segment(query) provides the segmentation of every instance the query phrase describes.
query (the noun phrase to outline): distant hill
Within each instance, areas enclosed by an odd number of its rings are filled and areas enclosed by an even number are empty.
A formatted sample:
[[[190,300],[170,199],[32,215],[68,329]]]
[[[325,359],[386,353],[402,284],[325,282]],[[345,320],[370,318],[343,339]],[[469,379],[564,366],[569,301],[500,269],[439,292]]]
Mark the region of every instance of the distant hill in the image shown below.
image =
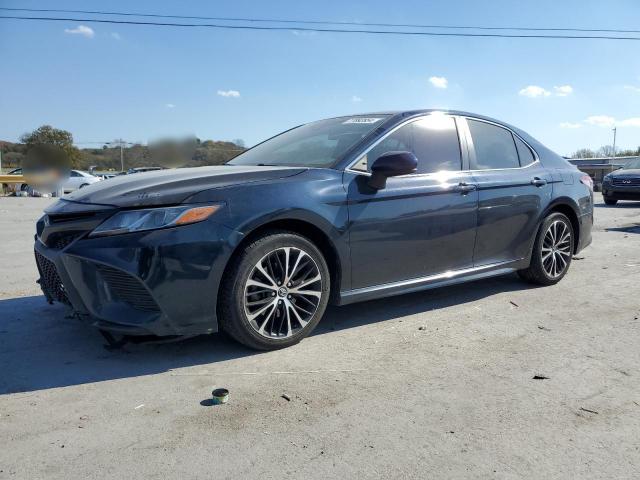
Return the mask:
[[[123,148],[123,156],[125,169],[136,167],[155,166],[163,164],[173,166],[197,166],[222,164],[246,150],[243,146],[232,142],[207,140],[203,141],[196,139],[189,147],[181,150],[165,150],[161,153],[158,148],[141,145],[134,145]],[[74,167],[83,170],[88,170],[90,166],[95,166],[97,170],[120,170],[121,166],[120,157],[120,148],[106,145],[100,148],[89,148],[79,149],[80,154],[79,159]],[[0,148],[2,152],[2,166],[5,171],[19,167],[26,153],[26,148],[23,144],[4,141],[0,140]]]

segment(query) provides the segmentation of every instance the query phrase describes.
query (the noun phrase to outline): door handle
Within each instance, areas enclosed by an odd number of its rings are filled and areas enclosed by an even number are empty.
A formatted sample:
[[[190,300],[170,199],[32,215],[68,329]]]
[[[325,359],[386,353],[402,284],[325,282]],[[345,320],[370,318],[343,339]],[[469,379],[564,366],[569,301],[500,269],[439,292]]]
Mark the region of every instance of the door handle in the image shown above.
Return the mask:
[[[547,180],[539,178],[540,177],[535,177],[531,180],[531,184],[536,186],[537,187],[541,187],[547,184],[548,183]]]
[[[473,184],[469,184],[464,182],[460,182],[456,187],[456,190],[460,192],[461,194],[465,195],[470,192],[474,191],[477,189],[477,185]]]

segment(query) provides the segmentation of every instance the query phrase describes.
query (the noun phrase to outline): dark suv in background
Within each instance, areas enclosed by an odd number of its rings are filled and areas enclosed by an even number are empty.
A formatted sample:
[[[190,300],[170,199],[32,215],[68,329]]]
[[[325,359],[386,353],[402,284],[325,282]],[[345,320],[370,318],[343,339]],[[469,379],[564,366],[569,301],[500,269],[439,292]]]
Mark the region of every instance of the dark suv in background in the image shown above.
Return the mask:
[[[497,120],[463,112],[420,110],[332,118],[296,127],[253,147],[223,166],[177,169],[122,176],[84,188],[55,203],[38,222],[35,246],[41,286],[48,300],[69,303],[78,315],[103,330],[125,334],[188,335],[223,331],[250,347],[269,350],[294,344],[310,333],[320,320],[328,303],[345,304],[516,272],[526,281],[552,286],[567,274],[573,255],[590,243],[593,218],[592,179],[524,132]]]
[[[602,192],[604,200],[607,205],[615,205],[620,200],[633,200],[640,201],[640,157],[627,163],[620,169],[606,175],[603,180],[602,188]]]

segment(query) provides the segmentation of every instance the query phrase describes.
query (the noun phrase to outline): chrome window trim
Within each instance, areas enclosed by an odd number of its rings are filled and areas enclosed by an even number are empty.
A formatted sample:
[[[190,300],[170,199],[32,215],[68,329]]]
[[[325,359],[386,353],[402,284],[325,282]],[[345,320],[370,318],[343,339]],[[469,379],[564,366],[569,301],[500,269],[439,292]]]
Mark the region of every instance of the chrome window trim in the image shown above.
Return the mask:
[[[539,156],[536,150],[524,139],[518,134],[510,128],[492,121],[466,115],[459,115],[442,112],[444,115],[465,120],[472,120],[487,123],[506,130],[519,139],[530,149],[534,156],[535,160],[525,166],[489,169],[473,169],[450,171],[446,172],[454,172],[465,173],[520,170],[529,168],[540,163]],[[399,124],[371,145],[364,151],[351,163],[343,171],[366,176],[371,176],[371,173],[352,169],[353,166],[359,162],[363,155],[365,155],[390,135],[400,128],[404,126],[434,113],[434,112],[413,117]],[[395,178],[401,178],[425,176],[433,175],[439,172],[432,172],[428,173],[420,173],[404,175]],[[460,129],[456,126],[461,153],[461,161],[463,161],[463,156],[462,149],[463,147]],[[468,124],[465,126],[468,131]]]

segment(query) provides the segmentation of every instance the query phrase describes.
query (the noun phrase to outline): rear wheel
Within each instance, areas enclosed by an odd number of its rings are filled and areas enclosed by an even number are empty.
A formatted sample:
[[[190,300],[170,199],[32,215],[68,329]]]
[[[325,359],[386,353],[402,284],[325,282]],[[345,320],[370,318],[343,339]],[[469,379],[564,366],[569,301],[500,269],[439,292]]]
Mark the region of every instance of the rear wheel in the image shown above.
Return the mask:
[[[261,236],[246,246],[234,260],[224,281],[220,301],[222,330],[241,343],[254,349],[271,350],[286,347],[299,342],[313,330],[323,315],[328,302],[330,287],[330,276],[326,261],[318,248],[306,238],[292,232],[274,231]]]
[[[616,205],[618,200],[607,196],[603,196],[604,201],[606,205]]]
[[[530,266],[525,269],[518,271],[520,277],[532,283],[543,285],[552,285],[560,281],[568,271],[572,259],[574,242],[574,232],[570,221],[563,213],[553,213],[544,220],[539,230],[534,244]]]

